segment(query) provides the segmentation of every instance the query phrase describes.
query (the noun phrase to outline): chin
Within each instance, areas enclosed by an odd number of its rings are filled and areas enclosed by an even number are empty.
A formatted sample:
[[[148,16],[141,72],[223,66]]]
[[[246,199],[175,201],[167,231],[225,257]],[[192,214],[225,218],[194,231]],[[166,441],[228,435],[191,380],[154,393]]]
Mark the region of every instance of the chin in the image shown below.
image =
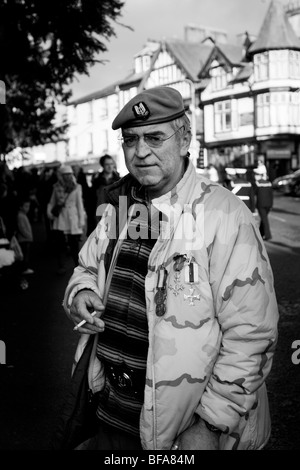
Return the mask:
[[[146,176],[137,176],[137,180],[138,180],[140,184],[146,187],[149,187],[156,186],[160,183],[160,179],[156,177]]]

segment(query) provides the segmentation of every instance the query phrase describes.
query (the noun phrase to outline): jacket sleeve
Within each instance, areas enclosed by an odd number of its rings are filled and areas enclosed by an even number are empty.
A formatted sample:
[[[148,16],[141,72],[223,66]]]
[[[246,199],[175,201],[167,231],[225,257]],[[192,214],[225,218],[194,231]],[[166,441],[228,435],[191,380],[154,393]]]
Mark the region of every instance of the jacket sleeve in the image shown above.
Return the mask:
[[[93,291],[101,298],[97,280],[98,274],[98,266],[97,253],[98,237],[96,229],[89,237],[83,246],[79,253],[79,264],[74,270],[73,274],[69,282],[64,295],[63,306],[68,316],[74,296],[81,290],[88,289]]]
[[[277,338],[278,311],[273,284],[273,277],[268,257],[263,243],[251,214],[245,211],[241,204],[239,208],[227,212],[227,216],[222,219],[211,250],[210,265],[210,279],[213,295],[216,315],[221,331],[221,346],[208,383],[196,412],[205,420],[226,432],[231,432],[237,425],[241,416],[245,416],[256,404],[256,391],[265,381],[270,371]]]
[[[74,270],[73,274],[69,282],[64,295],[63,306],[68,317],[70,313],[70,308],[73,300],[78,291],[85,289],[89,289],[93,291],[102,299],[104,291],[104,287],[106,278],[105,265],[105,255],[110,238],[115,234],[115,212],[113,207],[108,205],[102,218],[83,246],[79,253],[79,264]]]

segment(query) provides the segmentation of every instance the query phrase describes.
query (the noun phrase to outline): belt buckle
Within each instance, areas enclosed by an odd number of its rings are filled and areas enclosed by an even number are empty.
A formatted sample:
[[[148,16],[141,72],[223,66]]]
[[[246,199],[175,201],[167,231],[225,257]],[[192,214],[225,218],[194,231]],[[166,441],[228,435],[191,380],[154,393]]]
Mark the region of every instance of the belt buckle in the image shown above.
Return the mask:
[[[133,383],[131,378],[129,374],[123,371],[124,372],[120,372],[118,376],[118,387],[121,389],[130,389],[130,391],[133,387]]]

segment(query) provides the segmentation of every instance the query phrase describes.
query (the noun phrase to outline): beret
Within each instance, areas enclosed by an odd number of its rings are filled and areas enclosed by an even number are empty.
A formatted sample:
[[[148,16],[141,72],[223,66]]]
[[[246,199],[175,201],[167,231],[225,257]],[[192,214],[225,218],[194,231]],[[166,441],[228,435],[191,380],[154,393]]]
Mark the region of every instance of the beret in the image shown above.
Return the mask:
[[[130,100],[122,109],[112,123],[112,129],[115,130],[122,128],[135,127],[162,123],[171,121],[185,115],[184,103],[181,94],[173,88],[165,86],[159,86],[142,91]]]

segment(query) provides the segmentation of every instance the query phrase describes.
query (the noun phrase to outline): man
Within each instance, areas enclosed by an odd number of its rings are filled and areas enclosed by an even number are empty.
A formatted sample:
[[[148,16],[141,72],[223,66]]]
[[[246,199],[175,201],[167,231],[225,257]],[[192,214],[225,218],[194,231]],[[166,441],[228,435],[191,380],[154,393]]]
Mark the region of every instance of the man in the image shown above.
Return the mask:
[[[96,226],[99,221],[99,216],[96,216],[98,207],[105,202],[106,192],[105,194],[106,187],[119,180],[119,174],[115,170],[116,167],[114,159],[110,155],[106,154],[99,159],[99,163],[104,170],[100,172],[92,178],[91,197],[91,202],[87,211],[88,215],[88,226],[87,235],[90,235],[91,232]]]
[[[265,241],[270,240],[272,237],[268,217],[268,215],[273,205],[273,192],[272,183],[267,179],[262,178],[259,174],[255,176],[256,182],[255,181],[256,201],[256,205],[260,218],[260,224],[259,229],[261,235]]]
[[[106,154],[100,158],[99,161],[100,164],[103,169],[103,171],[99,173],[95,177],[92,182],[92,187],[95,192],[96,198],[96,207],[105,202],[105,188],[119,179],[118,175],[115,171],[115,163],[113,159],[110,155]]]
[[[261,179],[266,180],[267,180],[267,169],[264,162],[264,158],[259,156],[257,164],[257,168],[254,169],[254,173],[257,175],[259,175]]]
[[[80,448],[109,450],[132,449],[253,449],[263,447],[271,434],[265,380],[270,370],[277,336],[277,309],[271,270],[265,249],[250,212],[238,198],[220,186],[197,174],[188,157],[191,134],[181,95],[170,87],[157,87],[142,92],[128,102],[112,123],[113,130],[121,129],[124,155],[129,174],[109,189],[107,195],[109,203],[98,226],[81,250],[79,262],[66,290],[64,304],[66,311],[75,324],[86,321],[78,330],[82,334],[76,356],[77,361],[90,334],[98,333],[96,357],[90,365],[90,387],[100,393],[97,415],[100,433]]]

